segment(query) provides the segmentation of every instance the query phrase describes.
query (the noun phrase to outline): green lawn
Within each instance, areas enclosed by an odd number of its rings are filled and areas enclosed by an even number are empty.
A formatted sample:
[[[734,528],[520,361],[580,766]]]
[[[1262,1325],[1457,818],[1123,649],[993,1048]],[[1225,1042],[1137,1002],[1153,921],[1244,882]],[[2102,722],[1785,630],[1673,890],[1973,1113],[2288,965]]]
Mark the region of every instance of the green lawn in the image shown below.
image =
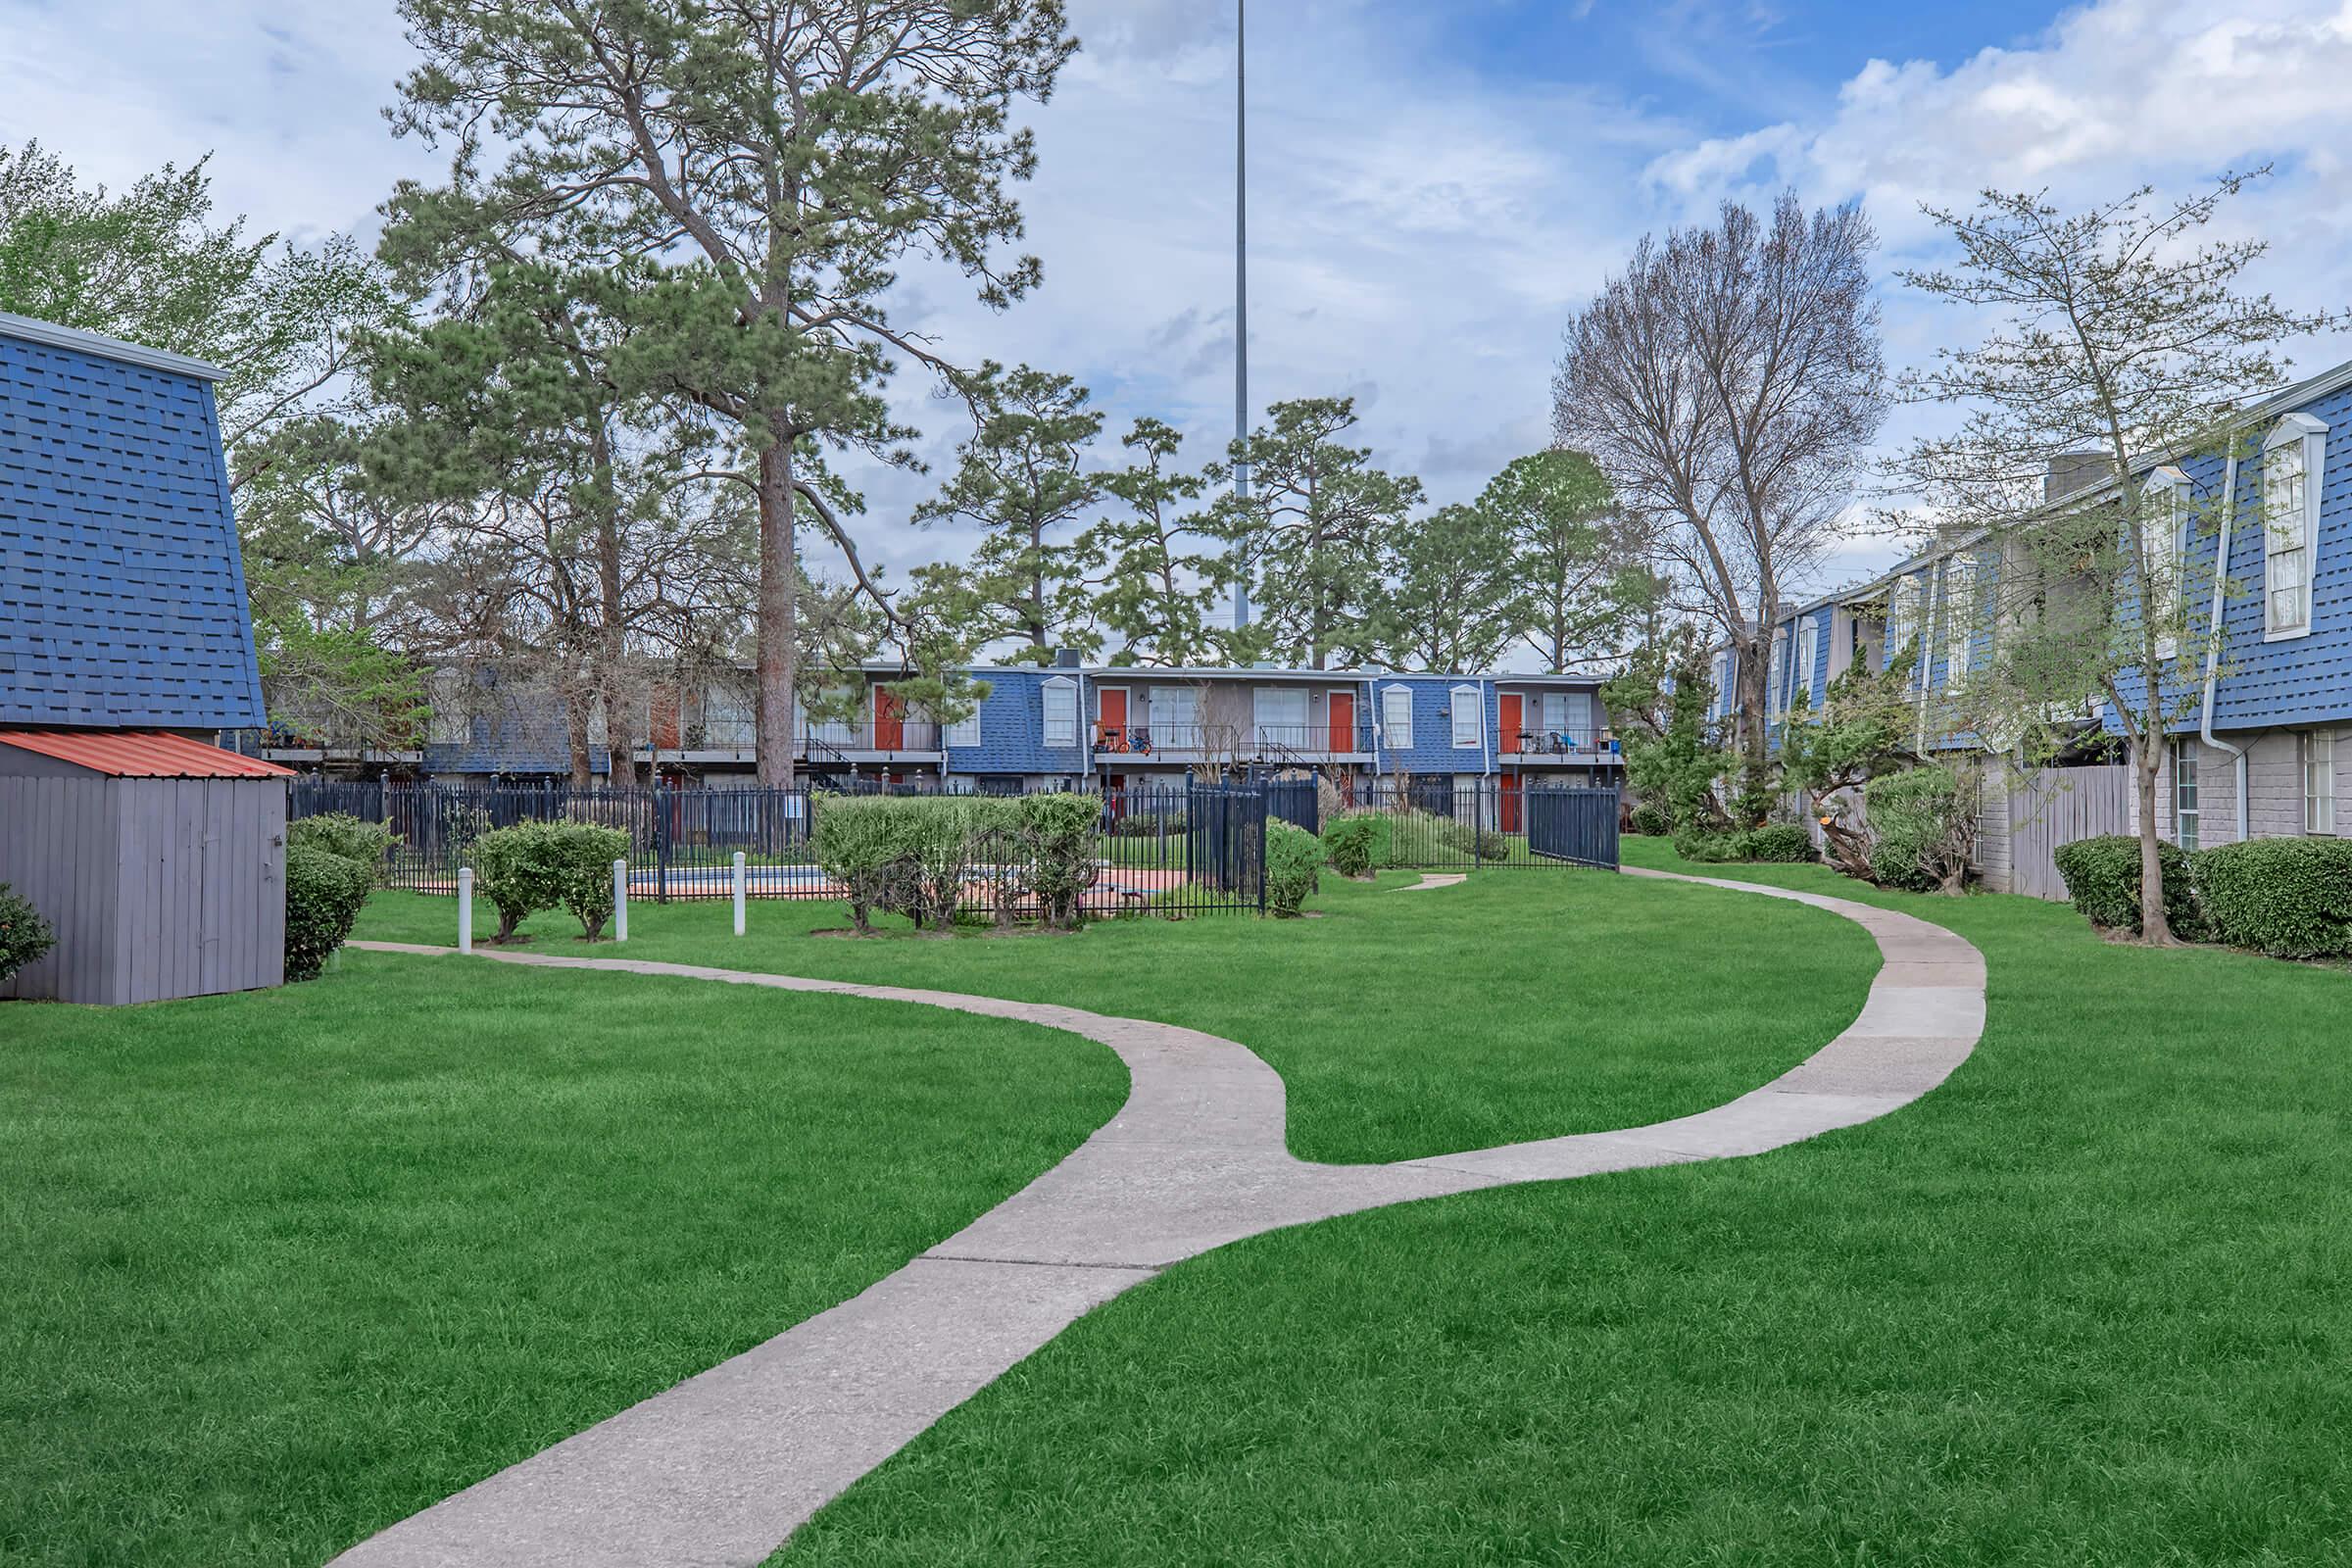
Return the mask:
[[[356,1540],[854,1294],[1046,1170],[1116,1109],[1127,1076],[1108,1050],[1058,1031],[848,999],[350,953],[322,981],[282,991],[124,1009],[0,1004],[0,1562],[11,1564],[316,1564]]]
[[[1792,1065],[1856,1016],[1878,958],[1860,928],[1815,909],[1744,896],[1551,867],[1491,871],[1442,892],[1398,893],[1418,876],[1390,872],[1377,887],[1325,877],[1316,919],[1282,922],[1242,915],[1105,921],[1076,936],[837,939],[808,933],[848,923],[838,904],[755,902],[746,939],[734,939],[727,903],[633,904],[627,956],[1051,1002],[1194,1027],[1248,1044],[1286,1078],[1292,1149],[1303,1158],[1380,1162],[1655,1120],[1719,1104]],[[359,936],[453,944],[455,900],[385,893],[369,904]],[[578,922],[558,911],[525,924],[534,951],[614,953],[577,942]],[[476,932],[496,928],[487,904],[479,906]]]
[[[1945,1087],[1893,1117],[1753,1159],[1469,1195],[1267,1235],[1187,1263],[1090,1316],[845,1495],[780,1554],[788,1564],[1530,1563],[1794,1565],[2298,1565],[2352,1561],[2352,976],[2218,951],[2153,952],[2102,944],[2069,909],[2019,899],[1882,896],[1812,867],[1707,867],[1699,872],[1833,891],[1936,919],[1980,945],[1990,966],[1988,1030],[1976,1055]],[[1716,988],[1716,968],[1658,956],[1688,989]],[[1634,840],[1628,858],[1665,865],[1662,845]]]

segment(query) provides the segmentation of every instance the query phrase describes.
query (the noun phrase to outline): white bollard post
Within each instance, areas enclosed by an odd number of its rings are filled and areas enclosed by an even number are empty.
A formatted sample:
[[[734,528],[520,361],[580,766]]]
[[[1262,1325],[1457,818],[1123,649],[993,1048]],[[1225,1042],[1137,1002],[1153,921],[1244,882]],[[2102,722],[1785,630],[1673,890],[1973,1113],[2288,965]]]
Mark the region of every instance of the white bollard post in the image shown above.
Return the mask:
[[[734,935],[741,938],[746,932],[747,859],[745,852],[737,851],[733,857],[733,904]]]
[[[474,873],[473,868],[466,867],[459,871],[459,949],[462,954],[470,954],[472,950],[472,907]]]
[[[615,859],[612,863],[615,905],[614,911],[614,941],[624,943],[628,940],[627,863],[625,859]]]

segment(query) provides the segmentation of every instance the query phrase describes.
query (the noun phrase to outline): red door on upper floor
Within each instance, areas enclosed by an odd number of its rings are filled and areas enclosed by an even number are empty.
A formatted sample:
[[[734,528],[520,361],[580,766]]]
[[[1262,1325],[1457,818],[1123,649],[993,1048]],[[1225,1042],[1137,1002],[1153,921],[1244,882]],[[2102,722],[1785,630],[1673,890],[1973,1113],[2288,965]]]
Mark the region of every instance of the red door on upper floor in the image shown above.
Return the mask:
[[[1100,716],[1097,742],[1099,749],[1111,752],[1124,752],[1128,750],[1128,690],[1118,687],[1103,687],[1099,690]]]
[[[1354,697],[1351,692],[1334,691],[1328,696],[1328,750],[1337,753],[1350,753],[1356,750],[1355,739]]]
[[[1499,697],[1498,744],[1501,752],[1514,754],[1523,751],[1524,708],[1523,697],[1515,694],[1504,694]]]
[[[874,691],[874,748],[880,751],[895,751],[904,749],[905,729],[905,704],[897,695],[884,688],[876,687]]]

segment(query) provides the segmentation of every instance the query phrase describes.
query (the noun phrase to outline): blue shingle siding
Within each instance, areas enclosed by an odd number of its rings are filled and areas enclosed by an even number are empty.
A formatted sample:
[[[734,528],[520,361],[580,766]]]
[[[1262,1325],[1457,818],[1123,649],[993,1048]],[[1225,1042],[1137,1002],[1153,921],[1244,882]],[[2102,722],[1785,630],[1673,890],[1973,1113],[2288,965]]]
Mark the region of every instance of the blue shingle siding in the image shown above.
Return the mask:
[[[0,329],[0,722],[89,726],[249,727],[264,722],[263,702],[211,385],[204,379],[112,360],[95,353],[20,339]]]
[[[948,748],[950,772],[958,774],[1082,775],[1092,763],[1082,671],[1036,668],[1006,668],[976,671],[992,688],[980,706],[981,744],[977,747],[952,746]],[[1078,746],[1048,749],[1044,743],[1044,689],[1046,681],[1057,677],[1081,681],[1078,733]]]
[[[2245,592],[2224,603],[2225,639],[2215,704],[2217,729],[2317,724],[2352,718],[2352,390],[2333,393],[2289,412],[2307,413],[2329,426],[2319,488],[2320,510],[2312,598],[2312,630],[2304,637],[2265,642],[2264,567],[2266,548],[2261,508],[2263,461],[2259,452],[2238,465],[2237,503],[2228,574]],[[2215,502],[2224,483],[2225,464],[2217,458],[2182,465],[2200,501]],[[2210,564],[2219,537],[2209,532],[2192,547]],[[2202,687],[2200,666],[2178,672],[2185,687]],[[2199,625],[2210,609],[2210,598],[2202,596],[2190,612]],[[2198,720],[2192,715],[2177,726],[2193,732]],[[2258,445],[2271,431],[2268,423],[2253,433]]]
[[[1378,694],[1399,684],[1413,691],[1413,730],[1411,747],[1399,750],[1384,732],[1379,760],[1381,771],[1418,773],[1478,773],[1489,769],[1488,760],[1493,753],[1497,693],[1494,681],[1474,676],[1385,675],[1371,678],[1375,718],[1383,716]],[[1452,743],[1452,725],[1449,710],[1451,689],[1459,684],[1479,689],[1487,714],[1481,746],[1456,748]]]

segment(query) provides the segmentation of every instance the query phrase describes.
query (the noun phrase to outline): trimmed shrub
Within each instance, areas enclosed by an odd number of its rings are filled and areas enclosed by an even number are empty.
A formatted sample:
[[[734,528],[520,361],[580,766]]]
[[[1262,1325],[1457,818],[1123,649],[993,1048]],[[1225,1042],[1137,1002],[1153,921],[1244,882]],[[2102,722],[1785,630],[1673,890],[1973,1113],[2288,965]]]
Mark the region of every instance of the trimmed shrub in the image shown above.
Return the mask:
[[[1085,895],[1102,873],[1096,849],[1103,807],[1093,795],[1055,794],[1009,799],[986,797],[818,797],[812,847],[818,865],[843,887],[857,931],[870,935],[874,910],[906,914],[919,927],[948,930],[966,888],[976,879],[990,883],[999,921],[1008,921],[1015,906],[1032,898],[1047,924],[1069,929],[1078,924]]]
[[[1642,802],[1632,808],[1630,815],[1630,831],[1638,835],[1667,837],[1672,831],[1671,819],[1663,807],[1649,802]]]
[[[2075,907],[2099,929],[2140,933],[2140,839],[2132,835],[2104,835],[2058,846],[2053,858]],[[2178,935],[2193,941],[2205,935],[2205,922],[2200,913],[2190,857],[2171,842],[2158,841],[2159,862],[2164,881],[2167,921]]]
[[[347,812],[328,812],[296,820],[287,826],[286,845],[317,849],[341,857],[368,869],[373,883],[381,885],[388,869],[387,860],[397,838],[386,824],[365,820]]]
[[[1085,895],[1102,875],[1094,842],[1101,815],[1101,804],[1095,797],[1075,794],[1038,794],[1018,799],[1020,840],[1029,857],[1029,880],[1045,923],[1056,929],[1075,929],[1080,922]]]
[[[0,881],[0,985],[8,982],[24,967],[37,960],[54,947],[54,929],[27,900],[13,892],[9,884]]]
[[[290,983],[317,979],[326,961],[347,939],[375,879],[368,868],[343,857],[316,847],[288,844],[285,857],[285,977]]]
[[[1319,872],[1324,860],[1324,841],[1287,821],[1268,820],[1265,833],[1265,874],[1268,910],[1281,918],[1299,915],[1304,899],[1319,888]]]
[[[1385,820],[1374,815],[1343,816],[1328,823],[1321,836],[1328,859],[1338,873],[1348,878],[1362,878],[1370,875],[1375,864],[1377,851],[1386,848]]]
[[[1972,791],[1952,769],[1928,765],[1873,780],[1866,788],[1867,814],[1875,836],[1870,858],[1873,880],[1883,887],[1915,892],[1962,891],[1974,843],[1976,804]]]
[[[564,906],[581,922],[583,940],[599,941],[613,909],[612,861],[626,857],[631,841],[626,831],[568,821],[524,822],[483,834],[473,842],[469,851],[478,888],[498,908],[501,923],[494,941],[510,941],[517,925],[531,913]]]
[[[1816,858],[1809,836],[1803,827],[1789,824],[1770,824],[1755,829],[1713,832],[1694,831],[1674,835],[1673,842],[1678,857],[1698,863],[1750,862],[1809,862]]]
[[[1334,828],[1341,828],[1345,833],[1363,832],[1366,838],[1365,853],[1367,873],[1395,863],[1396,820],[1391,813],[1379,811],[1354,811],[1335,815],[1326,819],[1326,835]],[[1357,823],[1365,824],[1360,830],[1351,825]]]
[[[2307,958],[2352,955],[2352,842],[2324,838],[2279,838],[2218,846],[2190,857],[2197,905],[2212,936],[2221,942],[2280,957]],[[2168,917],[2173,906],[2168,866]]]
[[[1444,820],[1436,829],[1436,841],[1440,847],[1454,854],[1467,855],[1484,861],[1502,861],[1509,858],[1509,844],[1507,838],[1499,832],[1476,829],[1457,820]]]
[[[1770,824],[1751,830],[1742,836],[1740,858],[1750,861],[1799,863],[1812,861],[1817,858],[1810,835],[1804,827],[1792,824]]]
[[[1155,838],[1164,834],[1172,836],[1186,832],[1187,820],[1185,812],[1172,810],[1159,812],[1141,810],[1127,812],[1115,818],[1108,829],[1113,836],[1124,838]]]

